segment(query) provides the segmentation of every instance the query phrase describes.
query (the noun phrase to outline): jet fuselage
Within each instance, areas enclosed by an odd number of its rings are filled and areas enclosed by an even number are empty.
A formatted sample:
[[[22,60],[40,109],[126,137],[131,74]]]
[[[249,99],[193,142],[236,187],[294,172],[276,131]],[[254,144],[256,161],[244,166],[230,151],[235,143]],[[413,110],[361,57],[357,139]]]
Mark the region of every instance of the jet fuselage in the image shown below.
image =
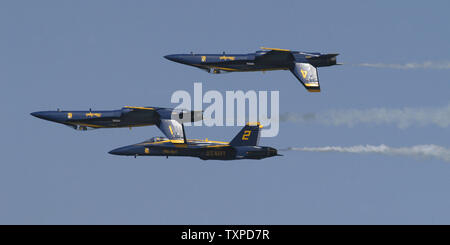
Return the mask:
[[[151,107],[136,107],[126,106],[119,110],[99,111],[90,110],[88,111],[63,111],[59,110],[55,111],[41,111],[30,113],[35,117],[69,126],[75,129],[84,130],[91,128],[110,128],[133,127],[143,126],[158,125],[162,119],[170,120],[175,115],[181,118],[185,118],[189,121],[202,120],[202,112],[198,112],[182,111],[169,108]]]
[[[179,63],[196,67],[211,73],[240,72],[280,70],[290,70],[293,74],[309,92],[320,92],[319,78],[317,72],[318,67],[332,66],[337,64],[336,57],[339,54],[324,54],[316,52],[307,52],[293,51],[285,49],[279,49],[261,48],[264,49],[254,53],[242,54],[193,54],[176,54],[164,56],[167,59]]]
[[[335,65],[337,54],[305,53],[293,51],[290,52],[286,55],[266,55],[269,51],[258,51],[254,53],[244,54],[178,54],[163,56],[167,59],[175,62],[200,68],[209,72],[217,73],[226,72],[266,71],[271,70],[288,70],[292,68],[293,61],[301,63],[308,63],[316,67],[321,67]]]
[[[180,156],[197,157],[204,160],[226,160],[249,159],[261,159],[278,155],[275,148],[259,146],[231,146],[228,142],[223,142],[203,140],[187,140],[185,144],[182,140],[176,141],[166,139],[156,138],[157,140],[151,139],[151,140],[136,144],[122,147],[110,151],[109,153],[114,155],[135,156]]]

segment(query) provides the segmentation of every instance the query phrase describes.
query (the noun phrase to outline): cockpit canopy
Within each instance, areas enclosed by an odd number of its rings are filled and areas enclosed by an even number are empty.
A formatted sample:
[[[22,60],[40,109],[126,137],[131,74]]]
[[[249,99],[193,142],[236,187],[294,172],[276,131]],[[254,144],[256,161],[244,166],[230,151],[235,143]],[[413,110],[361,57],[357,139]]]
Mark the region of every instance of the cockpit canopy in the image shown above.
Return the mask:
[[[254,53],[258,56],[266,54],[268,51],[264,50],[259,50]]]
[[[152,142],[150,143],[157,142],[168,140],[168,138],[164,137],[154,137],[150,139],[146,142]]]

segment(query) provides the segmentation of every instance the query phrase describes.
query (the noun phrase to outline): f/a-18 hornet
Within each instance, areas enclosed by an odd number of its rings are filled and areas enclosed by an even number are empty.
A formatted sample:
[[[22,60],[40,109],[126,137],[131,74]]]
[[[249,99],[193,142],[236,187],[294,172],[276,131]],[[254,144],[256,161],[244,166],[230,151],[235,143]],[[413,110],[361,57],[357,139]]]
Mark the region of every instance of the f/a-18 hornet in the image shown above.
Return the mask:
[[[177,54],[164,56],[166,59],[183,64],[193,66],[216,74],[226,72],[268,71],[269,70],[290,70],[309,92],[320,92],[320,86],[317,71],[317,67],[322,67],[335,65],[339,65],[336,60],[337,53],[331,54],[325,54],[314,52],[307,52],[293,51],[286,49],[265,48],[261,46],[261,50],[254,53],[242,54],[188,54]]]
[[[160,137],[155,137],[149,140],[140,143],[118,148],[109,152],[109,154],[131,156],[182,156],[197,157],[204,160],[214,159],[219,160],[255,159],[261,159],[274,156],[278,156],[277,150],[271,147],[266,147],[258,146],[261,125],[258,123],[248,123],[230,142],[210,141],[211,140],[186,139],[183,123],[181,126],[181,131],[177,134],[182,137],[169,139]]]
[[[126,106],[119,110],[101,111],[63,111],[59,110],[53,111],[42,111],[30,113],[33,116],[50,121],[66,125],[77,130],[84,130],[102,128],[113,128],[132,127],[156,125],[169,138],[174,139],[182,137],[180,134],[183,122],[192,122],[204,119],[201,111],[191,111],[176,109],[156,107],[140,107]]]

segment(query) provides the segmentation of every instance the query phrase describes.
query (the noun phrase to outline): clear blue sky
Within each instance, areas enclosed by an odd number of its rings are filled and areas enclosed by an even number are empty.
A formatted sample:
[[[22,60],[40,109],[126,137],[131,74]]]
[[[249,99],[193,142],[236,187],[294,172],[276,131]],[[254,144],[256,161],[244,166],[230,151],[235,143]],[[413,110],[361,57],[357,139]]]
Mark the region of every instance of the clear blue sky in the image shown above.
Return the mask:
[[[341,53],[337,60],[349,64],[367,62],[403,63],[450,59],[449,2],[398,1],[256,1],[0,1],[0,91],[2,128],[0,172],[0,224],[450,224],[450,164],[436,159],[418,159],[394,156],[285,152],[285,156],[258,161],[203,161],[192,158],[127,158],[106,154],[111,149],[162,134],[157,128],[111,129],[77,132],[66,127],[34,118],[28,113],[39,110],[68,109],[115,109],[125,105],[174,106],[169,102],[172,92],[179,89],[192,91],[194,82],[203,82],[203,90],[280,90],[280,112],[304,113],[334,109],[385,107],[392,108],[448,105],[450,89],[450,70],[389,70],[346,65],[319,69],[322,93],[308,93],[288,71],[215,75],[165,60],[163,55],[190,52],[252,52],[263,46],[298,50]],[[262,138],[260,144],[274,147],[377,144],[404,146],[420,144],[435,144],[450,147],[449,129],[433,126],[398,128],[394,125],[358,125],[354,127],[283,123],[278,138]],[[228,140],[239,131],[239,127],[188,127],[188,137]]]

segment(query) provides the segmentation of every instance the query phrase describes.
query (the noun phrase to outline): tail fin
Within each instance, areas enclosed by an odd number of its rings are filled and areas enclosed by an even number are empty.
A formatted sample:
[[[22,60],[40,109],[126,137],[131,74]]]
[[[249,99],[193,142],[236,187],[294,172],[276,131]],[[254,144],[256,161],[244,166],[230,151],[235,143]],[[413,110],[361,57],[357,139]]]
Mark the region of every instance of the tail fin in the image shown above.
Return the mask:
[[[175,120],[164,119],[160,119],[158,123],[157,124],[158,128],[171,140],[184,140],[185,138],[185,133],[183,124]]]
[[[309,92],[320,92],[320,88],[319,81],[317,73],[317,68],[308,63],[299,63],[295,62],[291,68],[290,70],[294,75],[302,84],[307,90]]]
[[[257,123],[247,123],[245,127],[236,135],[230,143],[231,146],[254,146],[258,145],[260,133],[260,128],[263,128],[262,127],[259,122]]]

